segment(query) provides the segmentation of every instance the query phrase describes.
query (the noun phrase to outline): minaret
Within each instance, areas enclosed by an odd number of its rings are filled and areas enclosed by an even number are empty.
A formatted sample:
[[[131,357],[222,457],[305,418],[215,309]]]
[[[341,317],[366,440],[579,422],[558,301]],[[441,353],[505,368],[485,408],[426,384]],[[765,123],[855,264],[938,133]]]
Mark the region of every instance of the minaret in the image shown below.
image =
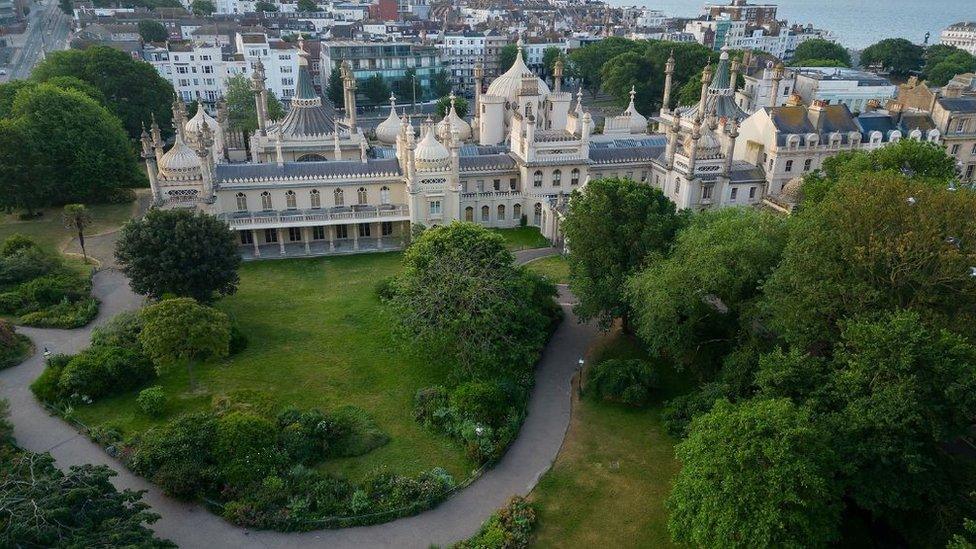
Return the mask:
[[[691,137],[692,141],[690,150],[688,153],[688,179],[690,180],[694,179],[697,159],[698,144],[701,137],[701,120],[697,119],[694,122]]]
[[[259,59],[255,62],[251,82],[252,91],[255,95],[258,129],[259,134],[263,136],[267,134],[267,90],[265,84],[265,76],[263,64]]]
[[[361,163],[366,164],[368,159],[367,152],[367,144],[365,140],[360,142]]]
[[[564,69],[564,65],[562,59],[557,59],[554,65],[554,93],[560,93]]]
[[[704,117],[707,104],[707,99],[708,89],[711,82],[712,70],[710,66],[706,66],[703,72],[701,80],[702,80],[701,94],[699,106],[696,115],[696,121],[700,124]]]
[[[770,109],[777,106],[780,83],[784,75],[785,66],[780,62],[775,68],[773,73],[771,90],[770,93]]]
[[[671,171],[674,166],[675,156],[677,149],[681,119],[681,112],[675,110],[672,122],[668,129],[669,133],[669,137],[666,152],[667,171]]]
[[[484,68],[480,61],[475,64],[473,72],[474,74],[474,96],[473,115],[471,127],[472,127],[472,139],[476,142],[480,140],[480,129],[481,97],[484,74]]]
[[[217,121],[219,130],[223,136],[228,136],[228,127],[229,117],[228,108],[225,100],[221,99],[217,104]],[[227,156],[227,142],[225,138],[223,144],[223,149],[219,153],[225,157]]]
[[[196,146],[197,144],[196,152],[201,161],[201,173],[203,188],[204,201],[208,203],[212,201],[214,193],[214,185],[212,148],[214,143],[213,134],[208,124],[204,120]]]
[[[343,62],[341,66],[341,70],[345,95],[345,100],[344,104],[347,115],[347,120],[349,128],[351,134],[356,133],[357,127],[356,92],[357,86],[355,78],[348,62]]]
[[[664,92],[661,110],[662,114],[670,111],[670,99],[672,90],[674,69],[675,69],[675,61],[673,53],[672,49],[667,61],[665,71],[666,78],[665,79]]]
[[[726,157],[724,160],[723,172],[727,177],[731,177],[731,171],[736,141],[739,134],[738,129],[738,123],[733,117],[728,124],[728,140],[726,152]]]
[[[157,156],[153,149],[153,143],[150,138],[150,136],[146,131],[145,127],[143,124],[141,137],[142,155],[146,165],[147,174],[150,184],[153,204],[159,199],[158,172]]]
[[[158,165],[164,153],[163,142],[160,129],[156,121],[154,114],[150,115],[152,120],[151,127],[151,137],[154,150],[155,160]]]

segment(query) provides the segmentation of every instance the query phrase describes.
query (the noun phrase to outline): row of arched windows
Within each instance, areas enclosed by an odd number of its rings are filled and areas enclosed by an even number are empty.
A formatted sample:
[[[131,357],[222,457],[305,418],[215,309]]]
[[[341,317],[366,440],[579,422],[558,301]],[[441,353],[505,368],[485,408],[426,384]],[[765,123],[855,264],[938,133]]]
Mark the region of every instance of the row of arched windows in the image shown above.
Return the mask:
[[[318,189],[311,189],[309,193],[309,201],[311,209],[318,209],[322,207],[322,197]],[[275,209],[270,191],[265,191],[260,194],[261,202],[261,209],[267,211]],[[295,191],[289,189],[285,194],[285,209],[297,209],[297,195]],[[247,195],[240,191],[236,196],[237,211],[248,211]],[[364,186],[357,189],[357,204],[366,206],[369,202],[368,191]],[[344,189],[338,188],[333,191],[333,202],[335,206],[345,206]],[[380,203],[384,205],[390,204],[390,189],[387,185],[380,188]]]
[[[501,204],[496,207],[497,216],[496,220],[505,220],[507,210],[505,205]],[[490,221],[490,208],[487,204],[481,207],[481,221],[487,222]],[[465,208],[465,221],[474,222],[474,209],[471,205]],[[519,219],[521,216],[521,204],[515,204],[512,209],[512,219]]]
[[[561,186],[562,174],[560,169],[556,169],[552,171],[551,180],[551,186]],[[544,178],[542,170],[536,170],[533,175],[533,183],[534,187],[542,187]],[[574,168],[571,172],[570,184],[574,186],[578,185],[580,181],[580,171],[578,168]]]

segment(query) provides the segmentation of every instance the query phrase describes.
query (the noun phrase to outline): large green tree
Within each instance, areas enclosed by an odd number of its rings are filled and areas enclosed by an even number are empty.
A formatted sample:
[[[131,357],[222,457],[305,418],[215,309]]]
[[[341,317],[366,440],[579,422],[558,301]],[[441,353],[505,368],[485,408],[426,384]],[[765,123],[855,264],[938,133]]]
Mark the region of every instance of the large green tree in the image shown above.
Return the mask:
[[[339,108],[344,108],[344,90],[341,69],[335,66],[329,75],[326,90],[326,97],[335,106]]]
[[[505,72],[513,65],[518,53],[518,46],[511,42],[502,48],[499,53],[499,67],[501,72]],[[524,48],[522,51],[524,60],[525,54]]]
[[[79,91],[62,89],[52,85],[44,84],[22,88],[17,94],[11,107],[11,116],[0,121],[0,176],[0,191],[6,203],[30,211],[40,206],[73,202],[103,202],[113,197],[120,188],[138,185],[143,181],[124,131],[116,118],[94,101]]]
[[[198,15],[212,15],[216,11],[216,7],[211,0],[193,0],[190,7],[193,14]]]
[[[226,357],[229,351],[230,331],[230,323],[226,314],[213,308],[201,305],[191,298],[177,298],[164,300],[143,309],[140,315],[144,327],[139,335],[139,340],[145,353],[154,363],[159,371],[175,366],[186,365],[191,390],[195,388],[194,370],[197,364],[204,361]]]
[[[433,75],[431,79],[431,94],[435,97],[441,97],[449,94],[452,90],[452,84],[449,73],[445,70],[442,69]],[[405,94],[400,97],[405,99],[411,95]],[[406,89],[409,89],[409,85],[413,85],[411,81]]]
[[[448,111],[449,111],[451,102],[450,97],[441,97],[436,104],[436,113],[438,117],[445,117]],[[464,118],[468,113],[469,105],[467,100],[461,97],[455,97],[455,111],[459,117]]]
[[[805,41],[798,45],[791,60],[791,64],[795,66],[804,66],[806,60],[817,60],[821,62],[824,60],[833,60],[841,63],[846,67],[850,67],[852,63],[849,52],[842,45],[828,40],[820,39],[811,39]]]
[[[151,210],[143,219],[130,221],[123,228],[115,250],[115,255],[124,273],[129,277],[132,288],[138,293],[157,298],[170,294],[195,298],[202,302],[210,302],[218,296],[231,294],[236,291],[239,278],[237,271],[241,261],[236,236],[225,223],[210,215],[182,210]]]
[[[229,127],[250,134],[258,128],[257,113],[255,94],[252,90],[250,81],[242,75],[237,75],[227,80],[227,92],[225,100],[227,106]],[[284,107],[269,89],[268,94],[268,115],[270,119],[275,120],[281,119],[284,115]]]
[[[71,50],[52,52],[32,71],[32,79],[41,83],[58,76],[73,76],[90,84],[99,90],[105,98],[107,108],[122,121],[122,125],[131,138],[137,138],[141,133],[143,124],[148,124],[153,113],[164,132],[170,131],[171,111],[170,107],[174,92],[172,85],[167,81],[148,63],[136,60],[124,52],[105,46],[96,46],[83,50]]]
[[[167,40],[169,36],[169,33],[163,25],[156,21],[147,19],[139,21],[138,28],[140,36],[144,42],[163,42]]]
[[[402,272],[394,281],[391,303],[403,330],[431,356],[452,362],[458,379],[494,377],[505,373],[525,376],[545,342],[548,327],[552,321],[555,287],[514,264],[514,257],[499,235],[475,224],[457,222],[450,225],[426,229],[405,252]]]
[[[658,189],[631,180],[610,178],[592,181],[583,189],[574,191],[570,201],[563,228],[570,249],[569,260],[571,270],[570,285],[579,300],[574,310],[581,319],[597,319],[606,327],[616,318],[622,318],[628,330],[631,307],[625,296],[626,279],[644,266],[649,256],[666,252],[671,245],[679,228],[684,224],[685,217],[677,212],[674,204]]]
[[[604,67],[611,59],[626,52],[638,52],[643,49],[641,43],[618,37],[610,37],[574,50],[570,52],[569,58],[572,62],[577,74],[582,80],[583,85],[595,96],[602,88],[602,78]]]
[[[359,91],[363,93],[372,104],[378,105],[388,101],[390,94],[390,88],[383,77],[377,73],[367,78],[359,87]]]
[[[653,354],[662,353],[680,362],[691,363],[698,354],[714,349],[725,350],[735,340],[741,318],[751,314],[761,283],[779,262],[786,241],[787,224],[785,219],[755,210],[730,208],[694,214],[688,226],[678,233],[673,250],[668,257],[653,261],[629,282],[629,297],[638,334]]]
[[[880,172],[847,179],[836,184],[819,202],[804,208],[794,220],[783,260],[764,285],[763,307],[768,318],[767,326],[800,349],[822,352],[836,339],[841,319],[875,311],[902,308],[917,309],[925,319],[961,330],[968,337],[976,336],[972,328],[976,306],[976,278],[970,272],[976,261],[976,217],[976,194],[966,190],[954,191],[889,172]]]
[[[708,413],[693,420],[689,437],[675,447],[675,452],[682,465],[667,503],[670,512],[669,529],[675,541],[695,547],[820,547],[837,540],[841,509],[841,486],[836,477],[837,457],[831,447],[829,434],[819,427],[810,411],[785,399],[772,400],[753,400],[734,405],[722,400]]]
[[[887,38],[864,49],[861,54],[860,59],[861,65],[866,67],[879,64],[883,69],[895,75],[904,76],[922,69],[924,62],[924,55],[925,51],[923,47],[903,38]]]
[[[929,84],[937,86],[944,86],[956,75],[976,71],[976,56],[956,47],[942,44],[937,44],[925,49],[925,63],[923,69],[924,74]]]

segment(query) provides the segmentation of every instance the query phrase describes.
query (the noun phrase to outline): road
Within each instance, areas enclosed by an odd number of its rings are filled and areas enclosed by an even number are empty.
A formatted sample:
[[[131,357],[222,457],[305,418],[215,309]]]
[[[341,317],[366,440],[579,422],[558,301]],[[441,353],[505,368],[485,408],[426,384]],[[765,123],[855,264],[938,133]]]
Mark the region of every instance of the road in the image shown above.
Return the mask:
[[[28,27],[20,48],[14,55],[11,63],[6,69],[9,74],[0,76],[0,81],[28,78],[35,65],[41,61],[48,52],[67,48],[70,30],[69,25],[70,18],[61,11],[56,0],[44,0],[31,5]]]

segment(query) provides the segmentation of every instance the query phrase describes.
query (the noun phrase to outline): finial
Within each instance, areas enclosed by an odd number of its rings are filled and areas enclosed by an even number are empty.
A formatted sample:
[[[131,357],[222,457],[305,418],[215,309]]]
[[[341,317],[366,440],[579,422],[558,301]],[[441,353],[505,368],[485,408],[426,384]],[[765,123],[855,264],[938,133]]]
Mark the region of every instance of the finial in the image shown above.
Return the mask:
[[[629,93],[631,106],[633,106],[634,101],[636,96],[635,85],[632,85],[632,87]]]

